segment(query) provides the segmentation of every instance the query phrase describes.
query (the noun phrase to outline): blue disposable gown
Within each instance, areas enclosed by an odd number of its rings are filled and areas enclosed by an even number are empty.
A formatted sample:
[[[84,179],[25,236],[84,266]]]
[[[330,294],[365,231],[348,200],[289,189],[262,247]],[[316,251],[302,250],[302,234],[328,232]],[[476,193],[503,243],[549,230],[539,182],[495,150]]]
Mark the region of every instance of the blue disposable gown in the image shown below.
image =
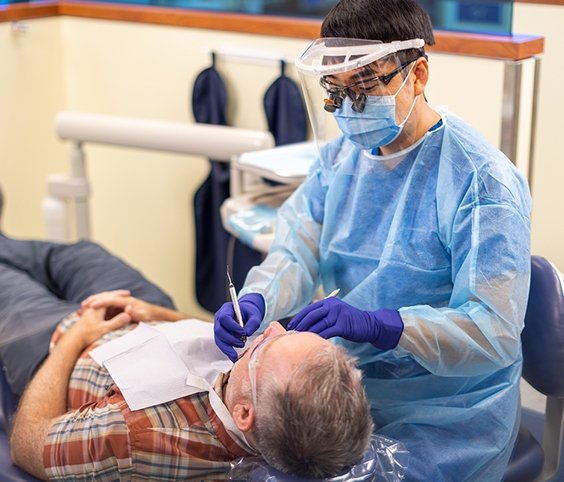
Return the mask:
[[[264,262],[250,271],[242,293],[259,292],[266,298],[265,322],[292,315],[309,303],[320,284],[326,293],[340,287],[340,297],[349,304],[365,310],[398,309],[406,326],[396,349],[380,350],[373,346],[334,339],[359,358],[378,433],[403,441],[410,453],[407,480],[434,481],[500,481],[509,458],[519,422],[521,355],[520,338],[528,294],[530,263],[530,199],[527,184],[508,159],[466,123],[451,114],[443,113],[441,126],[431,130],[412,147],[391,156],[373,156],[357,149],[342,137],[326,147],[326,155],[313,166],[306,180],[279,210],[274,244]]]

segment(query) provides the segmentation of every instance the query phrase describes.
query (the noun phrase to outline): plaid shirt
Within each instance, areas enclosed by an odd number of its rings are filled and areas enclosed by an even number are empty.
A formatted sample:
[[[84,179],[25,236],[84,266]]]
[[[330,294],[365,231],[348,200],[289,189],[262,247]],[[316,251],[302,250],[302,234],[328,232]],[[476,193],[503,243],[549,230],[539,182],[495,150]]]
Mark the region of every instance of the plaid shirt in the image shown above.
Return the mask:
[[[140,480],[160,481],[179,480],[224,480],[230,467],[230,461],[249,455],[229,434],[211,407],[207,393],[199,393],[142,410],[130,411],[120,391],[104,368],[97,365],[87,353],[97,346],[118,337],[135,326],[130,325],[110,333],[85,350],[77,362],[70,378],[68,392],[68,412],[57,419],[52,426],[45,443],[43,459],[45,468],[50,480],[73,480],[119,481]],[[73,316],[63,320],[53,335],[52,347],[77,318]],[[214,387],[221,398],[226,375],[220,375]]]

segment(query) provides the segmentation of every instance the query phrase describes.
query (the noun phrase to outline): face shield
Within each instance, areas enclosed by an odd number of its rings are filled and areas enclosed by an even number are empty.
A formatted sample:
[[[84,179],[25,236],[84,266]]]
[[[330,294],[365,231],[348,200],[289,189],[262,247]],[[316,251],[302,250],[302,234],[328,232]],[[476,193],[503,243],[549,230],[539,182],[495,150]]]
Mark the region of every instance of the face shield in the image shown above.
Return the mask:
[[[323,38],[315,41],[295,62],[304,93],[313,131],[321,156],[328,156],[325,146],[333,139],[343,134],[360,149],[369,150],[389,144],[398,136],[404,123],[414,106],[415,100],[401,112],[396,107],[396,97],[404,85],[418,58],[423,55],[424,40],[420,39],[383,43],[379,41],[342,38]]]

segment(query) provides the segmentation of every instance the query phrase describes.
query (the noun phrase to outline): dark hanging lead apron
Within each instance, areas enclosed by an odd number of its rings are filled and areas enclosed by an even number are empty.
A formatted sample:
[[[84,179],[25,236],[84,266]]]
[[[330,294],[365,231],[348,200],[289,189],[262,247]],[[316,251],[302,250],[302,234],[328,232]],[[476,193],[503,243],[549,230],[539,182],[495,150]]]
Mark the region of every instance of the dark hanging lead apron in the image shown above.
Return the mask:
[[[280,65],[281,69],[280,75],[270,86],[265,93],[263,101],[266,116],[269,130],[273,135],[277,146],[292,143],[301,142],[306,140],[307,132],[307,117],[300,90],[294,81],[285,75],[285,62],[282,60]]]
[[[225,162],[210,160],[210,173],[194,196],[194,208],[196,239],[196,273],[195,286],[197,299],[201,306],[209,311],[214,312],[228,299],[226,276],[226,266],[228,262],[228,245],[232,252],[230,269],[234,284],[238,291],[242,286],[248,270],[262,260],[261,253],[234,240],[230,241],[230,235],[223,229],[220,213],[220,206],[229,195],[230,179],[229,164]],[[215,54],[212,53],[212,66],[202,71],[196,79],[193,87],[192,104],[194,117],[197,122],[220,125],[227,125],[226,116],[227,95],[224,83],[215,67]]]

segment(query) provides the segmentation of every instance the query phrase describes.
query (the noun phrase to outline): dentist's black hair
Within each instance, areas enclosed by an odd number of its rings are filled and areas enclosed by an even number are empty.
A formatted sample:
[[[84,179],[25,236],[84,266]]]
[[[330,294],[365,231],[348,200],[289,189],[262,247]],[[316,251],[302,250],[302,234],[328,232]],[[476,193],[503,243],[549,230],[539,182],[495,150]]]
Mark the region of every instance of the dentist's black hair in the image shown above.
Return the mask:
[[[406,40],[417,38],[423,38],[427,46],[435,43],[430,17],[422,6],[415,0],[342,0],[332,8],[323,21],[321,28],[321,37],[340,37],[373,40],[379,40],[385,43],[393,41]]]

